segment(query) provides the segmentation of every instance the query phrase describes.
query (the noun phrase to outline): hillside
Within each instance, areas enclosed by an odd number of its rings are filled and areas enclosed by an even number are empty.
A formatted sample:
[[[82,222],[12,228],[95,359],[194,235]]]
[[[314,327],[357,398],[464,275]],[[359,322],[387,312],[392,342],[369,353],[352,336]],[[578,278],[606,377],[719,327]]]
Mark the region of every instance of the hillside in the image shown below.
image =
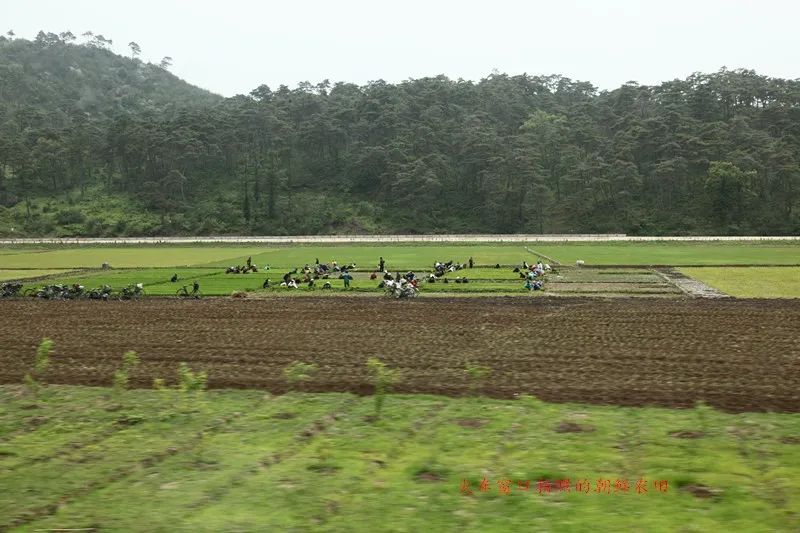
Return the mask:
[[[301,83],[296,89],[260,87],[245,96],[223,99],[180,80],[161,67],[111,53],[101,36],[78,45],[69,35],[41,34],[35,41],[0,39],[0,235],[107,235],[482,232],[514,233],[621,232],[632,234],[800,234],[800,81],[764,77],[748,70],[725,70],[645,87],[632,82],[612,91],[598,91],[591,84],[562,77],[494,74],[476,83],[438,76],[390,84],[379,80],[363,86],[346,83]]]
[[[36,41],[0,39],[0,106],[4,119],[13,118],[13,114],[21,108],[29,108],[55,128],[67,125],[75,113],[83,113],[88,119],[108,119],[122,112],[142,112],[148,110],[162,110],[169,105],[200,105],[214,103],[222,98],[182,81],[164,68],[133,58],[122,57],[106,49],[102,41],[93,41],[80,45],[49,33]]]

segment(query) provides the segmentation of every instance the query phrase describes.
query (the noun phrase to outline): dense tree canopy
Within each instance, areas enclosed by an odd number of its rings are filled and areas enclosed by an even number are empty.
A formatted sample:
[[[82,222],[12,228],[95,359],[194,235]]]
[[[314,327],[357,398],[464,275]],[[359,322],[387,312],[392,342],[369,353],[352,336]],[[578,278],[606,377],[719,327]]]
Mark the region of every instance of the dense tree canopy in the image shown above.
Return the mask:
[[[725,70],[646,87],[632,82],[609,92],[565,77],[493,74],[478,82],[435,77],[390,84],[380,80],[361,86],[348,83],[300,83],[297,88],[260,86],[247,95],[224,99],[182,82],[167,71],[171,57],[157,65],[141,62],[139,45],[130,42],[131,58],[118,56],[106,49],[111,40],[87,31],[80,45],[72,33],[42,33],[33,41],[0,37],[0,206],[0,232],[74,234],[398,232],[438,232],[559,233],[622,232],[632,234],[787,234],[800,232],[800,81],[769,78],[748,70]]]

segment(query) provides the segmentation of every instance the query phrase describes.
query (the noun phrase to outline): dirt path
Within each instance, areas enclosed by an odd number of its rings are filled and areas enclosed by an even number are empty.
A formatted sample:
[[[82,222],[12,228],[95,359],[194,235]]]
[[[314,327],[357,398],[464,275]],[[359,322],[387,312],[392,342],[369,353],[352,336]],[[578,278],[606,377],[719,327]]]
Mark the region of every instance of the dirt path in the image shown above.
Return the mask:
[[[286,389],[281,370],[294,361],[315,362],[320,368],[308,390],[371,392],[364,361],[375,355],[404,373],[398,391],[462,395],[470,388],[464,370],[467,360],[488,366],[493,370],[483,392],[499,398],[531,393],[545,400],[636,405],[691,406],[697,399],[733,411],[758,410],[800,411],[800,370],[796,364],[800,354],[800,300],[678,299],[486,298],[395,301],[370,298],[303,298],[242,301],[223,299],[194,301],[148,300],[138,302],[0,301],[0,383],[18,383],[33,362],[36,345],[46,335],[55,341],[56,349],[47,379],[52,382],[108,386],[125,350],[137,350],[143,362],[132,379],[139,386],[151,386],[154,377],[173,379],[179,361],[209,372],[211,387],[262,388],[280,392]]]
[[[655,271],[669,283],[677,287],[683,292],[689,296],[706,298],[729,298],[729,295],[698,280],[687,276],[677,270],[670,268],[662,268]]]

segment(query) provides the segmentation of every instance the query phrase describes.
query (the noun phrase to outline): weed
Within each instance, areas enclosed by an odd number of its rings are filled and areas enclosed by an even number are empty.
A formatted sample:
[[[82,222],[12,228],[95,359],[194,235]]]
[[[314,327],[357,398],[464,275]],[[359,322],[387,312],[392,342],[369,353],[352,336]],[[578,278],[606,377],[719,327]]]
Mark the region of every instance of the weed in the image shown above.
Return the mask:
[[[127,389],[129,381],[129,374],[139,363],[139,359],[135,351],[128,351],[123,354],[122,365],[114,374],[113,386],[115,393],[120,394]]]
[[[465,367],[465,371],[470,381],[470,393],[474,396],[491,373],[491,369],[489,367],[478,365],[468,362]]]
[[[295,361],[284,369],[284,376],[289,384],[290,389],[298,388],[300,384],[311,379],[312,375],[316,372],[318,368],[316,364],[311,364]]]
[[[50,357],[54,343],[51,339],[44,337],[37,349],[35,361],[33,370],[25,375],[24,379],[25,385],[29,392],[36,397],[44,384],[40,382],[42,374],[46,371],[50,364]]]
[[[700,399],[699,401],[695,402],[694,409],[697,416],[700,431],[704,434],[708,434],[709,426],[709,419],[714,413],[714,408],[710,406]]]
[[[383,362],[376,358],[370,358],[366,364],[368,370],[372,377],[373,384],[375,388],[375,415],[377,419],[380,415],[386,394],[390,391],[394,384],[399,381],[400,375],[398,371],[387,368]]]
[[[205,390],[207,383],[207,372],[194,373],[189,367],[187,363],[181,362],[178,369],[178,389],[183,392],[201,392]]]

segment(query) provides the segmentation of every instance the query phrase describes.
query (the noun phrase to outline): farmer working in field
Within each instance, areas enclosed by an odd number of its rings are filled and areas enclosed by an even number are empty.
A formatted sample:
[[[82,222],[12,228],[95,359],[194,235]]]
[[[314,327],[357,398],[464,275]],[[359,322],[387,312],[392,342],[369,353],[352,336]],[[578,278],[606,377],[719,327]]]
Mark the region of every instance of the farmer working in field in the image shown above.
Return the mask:
[[[380,257],[379,262],[379,269],[377,269],[381,272],[383,272],[385,267],[385,262],[383,257]]]

